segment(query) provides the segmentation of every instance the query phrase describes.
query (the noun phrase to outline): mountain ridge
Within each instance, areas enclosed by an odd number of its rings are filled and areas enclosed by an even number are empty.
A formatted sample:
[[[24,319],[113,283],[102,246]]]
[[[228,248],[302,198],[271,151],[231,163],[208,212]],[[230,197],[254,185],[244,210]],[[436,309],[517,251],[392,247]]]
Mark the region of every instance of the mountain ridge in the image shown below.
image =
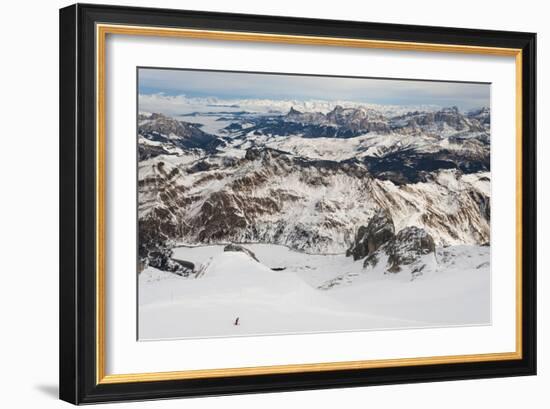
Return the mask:
[[[343,253],[350,247],[360,226],[366,224],[380,208],[390,214],[398,231],[411,225],[424,229],[438,245],[459,244],[484,244],[490,240],[490,114],[483,110],[463,114],[453,107],[431,112],[413,111],[390,118],[371,109],[336,107],[325,114],[318,112],[302,112],[292,107],[286,115],[235,115],[231,121],[235,129],[215,135],[200,130],[202,126],[155,113],[138,117],[140,159],[138,172],[140,257],[146,261],[150,249],[176,243],[262,242],[285,245],[297,250],[314,253]],[[330,137],[313,137],[295,132],[295,123],[300,129],[321,130]],[[343,153],[332,154],[332,149],[344,149]],[[282,134],[265,131],[277,128]]]

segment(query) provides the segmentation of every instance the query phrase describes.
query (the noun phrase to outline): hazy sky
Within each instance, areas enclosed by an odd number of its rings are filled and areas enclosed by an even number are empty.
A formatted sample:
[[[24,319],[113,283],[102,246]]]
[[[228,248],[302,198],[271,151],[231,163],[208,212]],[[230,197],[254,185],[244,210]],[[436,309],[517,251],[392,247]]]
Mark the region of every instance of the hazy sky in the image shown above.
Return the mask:
[[[490,105],[490,84],[375,79],[355,78],[344,78],[290,75],[257,74],[222,72],[154,69],[140,69],[138,82],[139,93],[143,95],[162,93],[169,95],[184,95],[188,97],[216,97],[220,99],[244,99],[253,98],[282,100],[286,99],[301,100],[343,100],[378,104],[401,105],[425,105],[458,106],[462,111]]]

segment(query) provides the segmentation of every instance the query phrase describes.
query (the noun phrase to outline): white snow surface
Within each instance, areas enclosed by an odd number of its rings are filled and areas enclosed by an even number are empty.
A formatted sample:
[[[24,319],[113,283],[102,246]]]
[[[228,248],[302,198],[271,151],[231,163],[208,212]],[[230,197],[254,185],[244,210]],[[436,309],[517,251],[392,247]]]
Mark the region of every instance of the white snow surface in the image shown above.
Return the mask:
[[[281,245],[248,244],[244,246],[254,252],[259,262],[242,252],[223,252],[223,245],[177,247],[174,251],[174,258],[192,261],[202,274],[185,278],[149,267],[139,274],[139,340],[264,335],[323,332],[418,328],[445,326],[485,325],[490,323],[490,247],[472,246],[439,247],[436,252],[435,261],[422,276],[414,278],[406,270],[396,274],[384,273],[384,263],[371,270],[363,268],[363,260],[356,261],[344,255],[311,255],[295,251]],[[329,282],[337,282],[326,290],[324,285]],[[276,272],[273,268],[285,268]]]

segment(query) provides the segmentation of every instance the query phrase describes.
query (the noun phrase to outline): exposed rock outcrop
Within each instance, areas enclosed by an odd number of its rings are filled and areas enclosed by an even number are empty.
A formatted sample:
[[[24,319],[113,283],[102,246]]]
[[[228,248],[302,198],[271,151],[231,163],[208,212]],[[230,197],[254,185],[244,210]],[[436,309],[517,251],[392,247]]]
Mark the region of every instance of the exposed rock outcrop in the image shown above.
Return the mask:
[[[180,260],[172,259],[173,252],[171,246],[168,242],[158,241],[154,242],[150,240],[148,244],[145,248],[140,241],[140,247],[146,250],[144,252],[140,251],[140,263],[144,266],[150,266],[158,269],[164,271],[187,277],[194,272],[194,264],[186,261]]]
[[[380,209],[374,215],[366,226],[360,226],[356,234],[354,242],[350,248],[346,251],[346,256],[353,256],[354,260],[362,259],[372,254],[382,246],[393,238],[395,233],[395,229],[393,221],[391,217],[387,211]]]
[[[356,260],[364,259],[363,264],[364,268],[371,269],[375,268],[383,257],[387,260],[385,270],[389,273],[396,273],[401,271],[403,266],[414,265],[410,273],[414,276],[420,274],[425,267],[422,261],[422,257],[431,253],[435,254],[435,243],[433,239],[424,229],[413,226],[406,227],[395,234],[395,229],[393,221],[389,213],[385,210],[379,209],[366,226],[360,226],[351,247],[346,251],[346,256],[351,256]]]
[[[388,259],[388,272],[396,273],[401,271],[402,266],[410,265],[419,261],[422,256],[435,252],[435,244],[433,238],[423,229],[413,226],[402,229],[388,245],[385,249]],[[424,269],[420,265],[419,269]]]
[[[241,245],[232,243],[227,245],[224,248],[224,252],[242,252],[246,254],[256,261],[259,262],[259,261],[256,256],[252,251]]]

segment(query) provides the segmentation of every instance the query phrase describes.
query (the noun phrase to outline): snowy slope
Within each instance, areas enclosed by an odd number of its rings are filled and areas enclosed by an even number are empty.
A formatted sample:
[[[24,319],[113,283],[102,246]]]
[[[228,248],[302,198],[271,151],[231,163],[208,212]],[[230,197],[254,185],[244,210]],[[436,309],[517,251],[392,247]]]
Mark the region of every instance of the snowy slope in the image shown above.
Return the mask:
[[[182,278],[175,275],[152,281],[146,277],[163,275],[150,267],[140,275],[139,298],[139,338],[144,339],[227,336],[400,328],[415,328],[456,325],[477,325],[490,323],[488,251],[484,248],[464,246],[437,249],[441,263],[436,271],[413,281],[405,275],[368,274],[362,268],[360,263],[341,255],[330,256],[310,255],[293,251],[281,246],[259,244],[246,246],[256,254],[260,262],[256,262],[246,254],[237,252],[223,252],[223,246],[187,247],[176,248],[174,256],[207,265],[201,278]],[[326,290],[317,289],[320,283],[333,278],[346,271],[353,282]],[[270,268],[276,265],[286,270],[274,271]],[[238,316],[240,325],[234,325]]]

